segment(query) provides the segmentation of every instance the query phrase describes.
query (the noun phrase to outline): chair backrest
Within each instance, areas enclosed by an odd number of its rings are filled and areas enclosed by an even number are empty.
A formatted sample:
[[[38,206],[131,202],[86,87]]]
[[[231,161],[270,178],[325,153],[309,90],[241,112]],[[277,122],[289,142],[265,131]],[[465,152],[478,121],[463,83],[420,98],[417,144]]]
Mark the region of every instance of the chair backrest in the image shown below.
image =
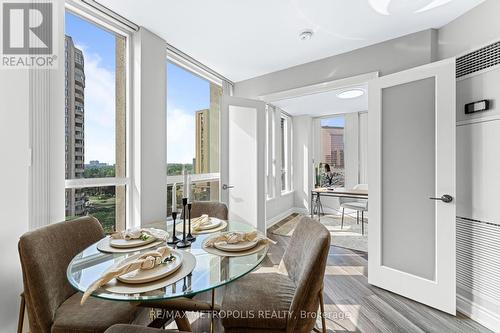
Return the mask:
[[[212,201],[197,201],[192,203],[191,216],[192,218],[200,216],[207,213],[210,217],[214,217],[218,218],[222,220],[228,220],[228,208],[224,203]]]
[[[362,199],[346,198],[339,197],[339,204],[341,204],[349,202],[367,202],[367,200],[366,199]],[[363,190],[367,191],[368,189],[368,184],[358,184],[353,187],[354,190]]]
[[[291,316],[288,321],[287,332],[310,332],[314,326],[315,320],[314,315],[317,311],[319,303],[319,293],[322,287],[330,244],[330,233],[322,224],[308,217],[302,217],[293,234],[285,252],[282,263],[290,277],[296,285],[296,291],[290,309]],[[305,311],[310,315],[305,318],[301,318],[301,311]]]
[[[76,292],[67,281],[66,270],[73,257],[93,243],[105,236],[103,229],[99,222],[94,217],[83,217],[70,221],[57,223],[46,226],[24,234],[19,240],[18,247],[23,275],[24,291],[27,305],[30,324],[30,332],[35,333],[49,333],[51,328],[56,310],[64,301]]]

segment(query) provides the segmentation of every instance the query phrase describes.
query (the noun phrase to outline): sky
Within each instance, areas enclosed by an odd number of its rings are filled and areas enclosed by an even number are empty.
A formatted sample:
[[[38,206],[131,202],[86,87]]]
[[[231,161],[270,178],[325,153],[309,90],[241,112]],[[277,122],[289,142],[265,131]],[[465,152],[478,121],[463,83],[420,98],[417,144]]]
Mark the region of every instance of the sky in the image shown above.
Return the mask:
[[[321,126],[325,126],[344,127],[345,125],[345,118],[342,116],[338,116],[336,117],[321,119]]]
[[[94,160],[115,165],[115,38],[113,34],[70,13],[66,12],[65,19],[65,34],[71,36],[76,47],[82,50],[84,57],[85,87],[84,93],[85,147],[85,163]]]
[[[85,67],[85,163],[94,160],[110,164],[115,164],[115,37],[112,33],[70,13],[66,12],[65,19],[65,33],[72,37],[77,48],[81,49],[84,55]],[[209,82],[171,63],[167,63],[166,69],[167,81],[167,163],[192,163],[195,153],[195,111],[209,108]]]
[[[210,102],[209,82],[174,64],[169,62],[166,69],[167,75],[167,163],[180,163],[191,164],[195,155],[195,111],[209,108]]]

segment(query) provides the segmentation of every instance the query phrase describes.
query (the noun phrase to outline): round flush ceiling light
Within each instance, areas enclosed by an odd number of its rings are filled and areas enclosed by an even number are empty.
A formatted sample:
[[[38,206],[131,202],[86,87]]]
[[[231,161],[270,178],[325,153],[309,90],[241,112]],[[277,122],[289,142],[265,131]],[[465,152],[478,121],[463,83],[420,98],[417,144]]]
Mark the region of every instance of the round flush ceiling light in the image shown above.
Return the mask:
[[[313,35],[313,31],[311,30],[303,30],[299,35],[299,39],[302,40],[309,40],[311,39]]]
[[[357,88],[355,89],[353,89],[345,90],[337,94],[337,97],[343,99],[349,99],[356,98],[361,96],[365,94],[364,90]]]

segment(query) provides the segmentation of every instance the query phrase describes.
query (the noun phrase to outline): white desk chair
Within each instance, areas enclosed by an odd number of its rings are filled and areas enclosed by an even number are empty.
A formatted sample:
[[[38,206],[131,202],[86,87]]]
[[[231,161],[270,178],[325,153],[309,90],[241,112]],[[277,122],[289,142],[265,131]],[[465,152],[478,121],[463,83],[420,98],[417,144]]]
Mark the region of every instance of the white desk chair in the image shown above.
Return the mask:
[[[361,212],[362,233],[364,236],[364,212],[368,210],[368,199],[356,199],[339,197],[340,208],[342,206],[342,212],[341,229],[343,228],[344,216],[345,208],[356,210],[357,214],[357,223],[359,223],[359,212]],[[368,190],[368,184],[359,184],[353,187],[354,190]]]

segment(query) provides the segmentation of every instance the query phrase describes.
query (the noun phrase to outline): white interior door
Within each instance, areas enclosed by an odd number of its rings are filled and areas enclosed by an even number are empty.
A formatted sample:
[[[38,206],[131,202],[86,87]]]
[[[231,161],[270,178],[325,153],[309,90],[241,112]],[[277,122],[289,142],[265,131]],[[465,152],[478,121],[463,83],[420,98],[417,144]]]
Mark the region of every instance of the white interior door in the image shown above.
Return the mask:
[[[229,219],[244,222],[252,225],[262,232],[266,233],[265,208],[265,142],[266,138],[265,127],[265,103],[261,101],[250,100],[231,96],[223,96],[221,106],[221,182],[221,201],[228,205],[229,213]]]
[[[452,314],[456,314],[456,270],[455,223],[456,219],[455,192],[455,156],[456,102],[455,59],[434,63],[376,79],[369,83],[369,223],[369,283]]]

